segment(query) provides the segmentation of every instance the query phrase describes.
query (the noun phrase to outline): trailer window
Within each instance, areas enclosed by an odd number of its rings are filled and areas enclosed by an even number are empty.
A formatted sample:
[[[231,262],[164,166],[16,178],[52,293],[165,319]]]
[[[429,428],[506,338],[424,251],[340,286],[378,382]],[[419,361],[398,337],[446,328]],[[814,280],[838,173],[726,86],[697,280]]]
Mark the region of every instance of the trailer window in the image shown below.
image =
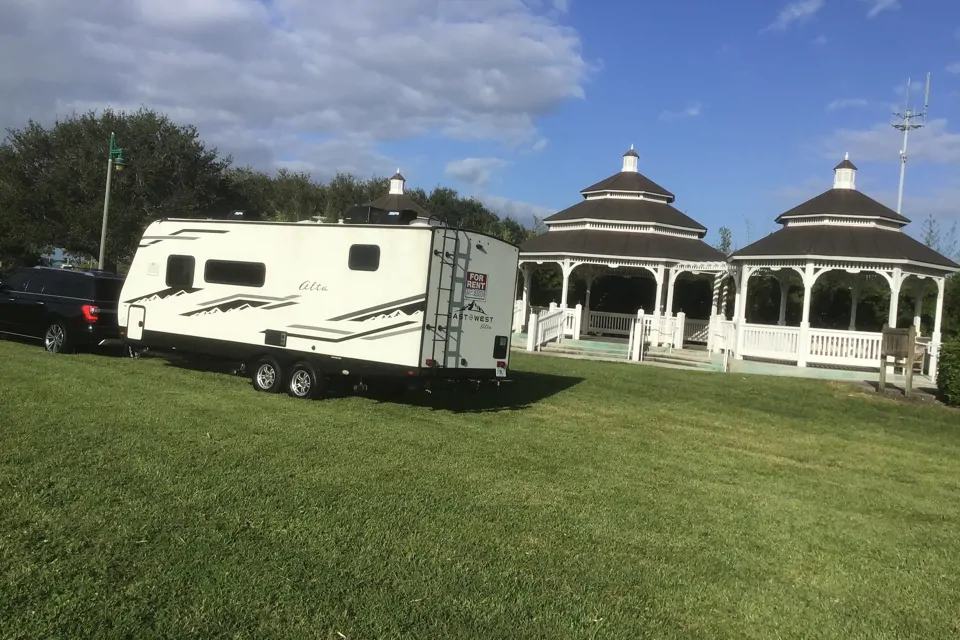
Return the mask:
[[[192,256],[180,255],[170,255],[167,259],[165,278],[165,283],[167,287],[193,288],[195,270],[195,258]]]
[[[261,263],[218,260],[209,260],[205,262],[204,275],[204,280],[209,283],[254,287],[262,287],[265,281],[265,264]]]
[[[379,267],[380,257],[380,247],[377,245],[363,245],[357,244],[351,246],[349,252],[348,266],[351,270],[370,271],[377,271]]]

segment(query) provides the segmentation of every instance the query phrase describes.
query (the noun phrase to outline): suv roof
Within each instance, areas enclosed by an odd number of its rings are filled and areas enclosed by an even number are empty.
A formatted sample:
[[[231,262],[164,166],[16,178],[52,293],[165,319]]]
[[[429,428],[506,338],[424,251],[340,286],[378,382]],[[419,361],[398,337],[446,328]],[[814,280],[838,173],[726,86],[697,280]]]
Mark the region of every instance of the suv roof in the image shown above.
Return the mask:
[[[33,267],[25,268],[26,271],[35,270],[41,270],[59,273],[72,273],[94,277],[98,277],[116,279],[123,279],[123,275],[108,271],[95,269],[86,269],[64,268],[44,266],[35,266]]]

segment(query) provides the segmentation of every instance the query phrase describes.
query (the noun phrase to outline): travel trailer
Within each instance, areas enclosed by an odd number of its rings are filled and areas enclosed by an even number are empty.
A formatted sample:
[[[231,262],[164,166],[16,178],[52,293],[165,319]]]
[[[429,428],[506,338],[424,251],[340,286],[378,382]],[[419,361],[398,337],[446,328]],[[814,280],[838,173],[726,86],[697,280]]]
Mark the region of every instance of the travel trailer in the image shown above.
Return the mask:
[[[426,221],[404,224],[289,223],[236,220],[164,219],[151,223],[145,230],[121,291],[118,320],[124,341],[135,353],[145,348],[217,357],[244,364],[255,390],[270,393],[285,391],[294,397],[315,398],[333,378],[342,378],[363,389],[369,380],[406,381],[416,384],[436,380],[505,380],[508,374],[512,318],[519,250],[516,246],[484,234]]]

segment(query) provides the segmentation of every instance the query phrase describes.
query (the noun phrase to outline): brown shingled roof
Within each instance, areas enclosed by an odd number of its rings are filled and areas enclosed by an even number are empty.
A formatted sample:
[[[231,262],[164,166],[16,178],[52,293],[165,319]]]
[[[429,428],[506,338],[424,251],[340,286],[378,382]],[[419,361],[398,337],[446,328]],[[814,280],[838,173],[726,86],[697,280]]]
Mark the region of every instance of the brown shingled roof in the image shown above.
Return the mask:
[[[586,194],[591,192],[608,191],[647,193],[664,196],[669,203],[675,200],[675,195],[638,172],[630,171],[621,171],[585,189],[581,190],[581,194]]]
[[[424,209],[408,196],[404,194],[385,194],[372,201],[364,204],[366,206],[386,211],[415,211],[419,217],[430,217],[430,213]]]
[[[706,228],[669,204],[647,200],[611,198],[596,198],[582,201],[545,219],[545,223],[583,219],[593,219],[626,222],[642,222],[659,223],[692,230],[702,234],[706,234]]]
[[[619,257],[637,259],[645,258],[684,261],[726,261],[724,254],[699,239],[682,238],[650,233],[638,233],[592,230],[578,230],[576,231],[551,231],[534,237],[521,244],[521,253],[574,254]]]
[[[833,188],[781,214],[776,218],[776,222],[781,223],[788,218],[824,215],[838,215],[875,218],[880,218],[906,225],[910,220],[861,192],[854,189],[841,189]]]
[[[818,256],[839,258],[844,257],[905,261],[934,265],[955,269],[960,268],[958,264],[899,230],[887,230],[874,227],[858,227],[809,225],[785,227],[734,253],[733,259],[766,256]]]

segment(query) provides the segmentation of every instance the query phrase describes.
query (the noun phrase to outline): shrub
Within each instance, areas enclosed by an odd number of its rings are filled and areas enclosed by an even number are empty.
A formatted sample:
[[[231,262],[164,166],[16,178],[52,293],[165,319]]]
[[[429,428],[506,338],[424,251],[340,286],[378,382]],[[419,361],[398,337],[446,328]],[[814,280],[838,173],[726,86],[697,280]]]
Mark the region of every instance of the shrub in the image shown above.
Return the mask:
[[[952,406],[960,406],[960,336],[956,336],[943,344],[940,350],[940,359],[938,365],[937,385],[940,398],[946,404]]]

